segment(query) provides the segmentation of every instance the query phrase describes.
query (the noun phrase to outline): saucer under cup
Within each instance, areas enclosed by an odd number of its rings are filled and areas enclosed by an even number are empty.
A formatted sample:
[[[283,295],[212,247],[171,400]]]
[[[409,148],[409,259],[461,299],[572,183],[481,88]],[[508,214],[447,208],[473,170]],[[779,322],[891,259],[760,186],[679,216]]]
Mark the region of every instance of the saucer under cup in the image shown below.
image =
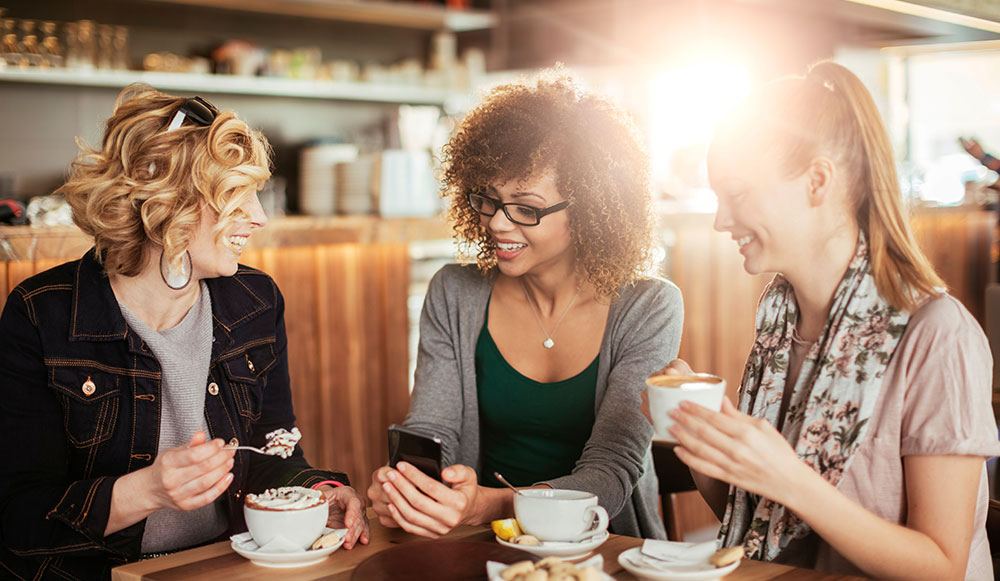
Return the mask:
[[[726,381],[719,377],[707,374],[693,374],[691,375],[656,375],[647,379],[647,396],[656,439],[676,443],[676,439],[668,431],[675,424],[669,413],[678,407],[682,401],[690,401],[714,411],[720,411],[725,394]]]
[[[257,509],[244,505],[244,515],[248,529],[257,545],[263,547],[274,541],[277,537],[282,537],[286,541],[304,550],[309,549],[313,542],[322,534],[327,522],[329,510],[328,503],[324,503],[304,509],[272,510]]]
[[[603,507],[599,506],[597,496],[589,492],[561,489],[525,489],[514,495],[514,511],[520,528],[526,533],[536,537],[542,541],[577,541],[589,538],[607,530],[608,522],[608,513]]]

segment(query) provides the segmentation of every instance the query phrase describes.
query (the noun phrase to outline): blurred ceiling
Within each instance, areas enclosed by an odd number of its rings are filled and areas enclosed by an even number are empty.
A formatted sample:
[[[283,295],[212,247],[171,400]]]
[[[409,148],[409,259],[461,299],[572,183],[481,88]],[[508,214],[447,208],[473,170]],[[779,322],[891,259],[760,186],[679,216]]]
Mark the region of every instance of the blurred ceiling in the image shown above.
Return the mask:
[[[696,52],[748,57],[763,66],[765,73],[791,71],[820,58],[830,58],[838,47],[851,46],[876,48],[913,44],[974,42],[1000,39],[1000,0],[537,0],[493,0],[504,22],[493,42],[510,68],[546,66],[558,61],[573,65],[613,66],[681,60]]]

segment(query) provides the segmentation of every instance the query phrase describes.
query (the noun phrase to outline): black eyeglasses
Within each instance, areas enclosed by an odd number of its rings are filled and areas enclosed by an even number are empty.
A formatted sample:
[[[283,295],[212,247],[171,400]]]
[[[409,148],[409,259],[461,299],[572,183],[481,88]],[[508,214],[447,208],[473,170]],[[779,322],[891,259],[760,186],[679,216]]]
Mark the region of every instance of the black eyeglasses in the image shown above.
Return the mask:
[[[511,222],[521,225],[528,226],[538,225],[542,217],[552,213],[560,211],[568,207],[569,201],[565,200],[545,208],[539,208],[517,203],[504,203],[494,198],[476,193],[469,193],[468,198],[470,204],[475,211],[483,215],[493,217],[499,208]]]
[[[209,126],[213,123],[219,112],[217,108],[206,100],[198,96],[187,99],[182,103],[167,129],[168,132],[181,126],[186,119],[190,119],[200,126]]]

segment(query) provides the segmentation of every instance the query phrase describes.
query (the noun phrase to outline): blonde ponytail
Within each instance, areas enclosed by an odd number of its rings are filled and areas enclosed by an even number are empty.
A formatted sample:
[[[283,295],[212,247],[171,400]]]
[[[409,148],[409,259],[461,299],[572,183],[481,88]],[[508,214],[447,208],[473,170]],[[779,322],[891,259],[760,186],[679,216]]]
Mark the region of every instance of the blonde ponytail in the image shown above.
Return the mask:
[[[777,160],[783,173],[790,178],[801,175],[817,156],[832,157],[846,177],[851,206],[858,226],[867,237],[874,279],[880,294],[897,309],[912,311],[927,297],[939,295],[944,284],[920,249],[911,231],[903,205],[889,139],[872,97],[858,78],[846,68],[829,60],[812,65],[807,76],[784,78],[764,86],[749,97],[718,126],[713,141],[734,139],[741,143],[752,137],[755,147],[763,148]]]
[[[850,140],[859,147],[857,159],[860,163],[854,168],[859,188],[855,188],[856,214],[859,226],[867,236],[874,278],[880,294],[896,308],[912,311],[924,297],[938,295],[944,284],[920,248],[913,235],[903,207],[893,155],[888,135],[871,95],[860,80],[846,68],[831,61],[824,61],[811,66],[807,79],[816,79],[841,98],[852,115],[856,137]]]

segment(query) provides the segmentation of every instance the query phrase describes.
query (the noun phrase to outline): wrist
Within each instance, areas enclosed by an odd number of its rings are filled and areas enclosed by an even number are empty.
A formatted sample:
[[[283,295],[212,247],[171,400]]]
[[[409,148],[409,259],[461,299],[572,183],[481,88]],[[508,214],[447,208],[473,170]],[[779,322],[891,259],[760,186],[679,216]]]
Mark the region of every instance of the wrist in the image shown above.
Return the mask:
[[[479,489],[474,502],[473,510],[469,512],[463,524],[472,525],[486,524],[495,520],[513,515],[513,492],[507,489],[490,488],[477,485]]]
[[[997,158],[985,152],[979,159],[982,164],[988,168],[993,169],[994,166],[997,165]]]
[[[117,477],[112,489],[112,501],[122,512],[139,515],[139,520],[158,510],[169,506],[164,497],[156,487],[152,467],[148,467]]]
[[[775,501],[783,505],[793,512],[800,515],[813,502],[818,490],[829,486],[828,482],[810,466],[801,460],[799,464],[800,468],[793,477],[786,480],[787,488]]]

